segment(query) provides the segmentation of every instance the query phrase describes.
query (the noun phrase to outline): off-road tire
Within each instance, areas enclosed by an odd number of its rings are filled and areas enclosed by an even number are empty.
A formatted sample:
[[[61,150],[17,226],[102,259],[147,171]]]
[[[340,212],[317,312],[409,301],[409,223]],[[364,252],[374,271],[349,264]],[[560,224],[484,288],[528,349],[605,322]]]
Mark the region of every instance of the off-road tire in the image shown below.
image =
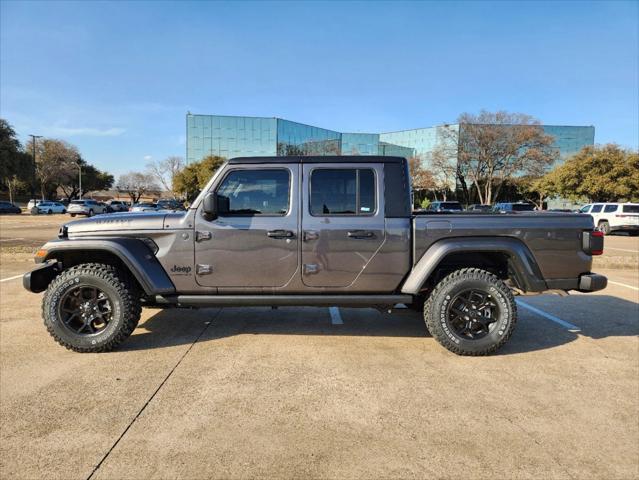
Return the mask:
[[[509,287],[501,280],[490,272],[476,268],[464,268],[451,273],[439,282],[432,292],[424,306],[424,319],[430,333],[440,344],[450,351],[458,355],[477,356],[487,355],[496,351],[509,339],[513,332],[517,318],[517,310],[513,294]],[[491,324],[490,331],[484,337],[475,339],[466,339],[458,335],[450,322],[448,309],[456,295],[467,290],[476,290],[488,293],[498,306],[498,314],[495,322]]]
[[[42,313],[45,326],[52,337],[61,345],[68,349],[78,352],[105,352],[111,350],[129,337],[138,324],[141,314],[140,293],[134,280],[130,278],[128,274],[120,272],[113,266],[96,263],[87,263],[75,266],[64,271],[51,282],[44,295],[42,306]],[[91,335],[84,335],[73,332],[63,324],[59,316],[60,303],[65,293],[78,286],[84,285],[98,288],[107,295],[112,304],[112,310],[111,319],[103,330]]]
[[[608,221],[603,220],[598,223],[598,230],[602,232],[604,235],[608,235],[612,232],[611,231],[610,225]]]

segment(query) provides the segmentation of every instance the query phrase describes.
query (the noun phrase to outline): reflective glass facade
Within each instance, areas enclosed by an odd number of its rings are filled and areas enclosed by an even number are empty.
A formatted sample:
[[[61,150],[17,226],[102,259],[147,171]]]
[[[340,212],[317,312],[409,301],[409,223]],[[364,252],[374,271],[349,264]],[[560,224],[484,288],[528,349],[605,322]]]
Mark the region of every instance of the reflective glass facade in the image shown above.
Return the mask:
[[[227,158],[242,156],[304,155],[374,155],[418,157],[428,166],[435,151],[444,152],[453,166],[457,160],[457,150],[454,139],[459,131],[459,125],[447,125],[384,133],[344,133],[277,118],[206,115],[187,114],[187,163],[198,161],[208,155],[217,155]],[[585,146],[594,144],[594,126],[551,126],[542,126],[546,132],[556,138],[555,145],[559,151],[560,161],[575,153]]]

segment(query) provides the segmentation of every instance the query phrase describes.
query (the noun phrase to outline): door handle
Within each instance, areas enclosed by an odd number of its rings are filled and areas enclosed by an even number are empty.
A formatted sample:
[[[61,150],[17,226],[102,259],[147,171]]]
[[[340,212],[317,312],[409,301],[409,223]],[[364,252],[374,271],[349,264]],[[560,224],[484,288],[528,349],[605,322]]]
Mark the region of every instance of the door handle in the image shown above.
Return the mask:
[[[267,236],[271,238],[292,238],[294,237],[294,233],[292,231],[288,230],[270,230],[272,231],[267,231]]]
[[[349,238],[360,239],[373,238],[374,236],[374,232],[370,231],[360,230],[356,230],[352,231],[348,231],[347,235]]]

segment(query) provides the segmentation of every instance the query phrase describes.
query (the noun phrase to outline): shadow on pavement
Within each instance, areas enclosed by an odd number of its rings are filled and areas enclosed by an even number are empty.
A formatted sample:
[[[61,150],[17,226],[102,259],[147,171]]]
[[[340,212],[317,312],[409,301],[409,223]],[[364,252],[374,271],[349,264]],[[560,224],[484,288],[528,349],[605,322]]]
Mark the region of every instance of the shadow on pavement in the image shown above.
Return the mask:
[[[131,338],[119,348],[124,351],[161,348],[192,343],[204,331],[200,341],[208,341],[238,335],[300,335],[429,338],[421,314],[408,310],[401,313],[385,314],[372,309],[339,309],[344,320],[344,325],[332,325],[327,308],[282,307],[276,310],[260,307],[254,308],[203,309],[197,310],[171,309],[159,311],[141,324]],[[610,296],[599,296],[550,297],[526,299],[530,304],[581,327],[581,333],[573,333],[558,325],[523,308],[519,308],[519,321],[512,338],[497,354],[505,355],[528,352],[553,348],[573,341],[581,335],[596,339],[614,336],[639,336],[638,304]],[[208,320],[214,323],[206,328]]]

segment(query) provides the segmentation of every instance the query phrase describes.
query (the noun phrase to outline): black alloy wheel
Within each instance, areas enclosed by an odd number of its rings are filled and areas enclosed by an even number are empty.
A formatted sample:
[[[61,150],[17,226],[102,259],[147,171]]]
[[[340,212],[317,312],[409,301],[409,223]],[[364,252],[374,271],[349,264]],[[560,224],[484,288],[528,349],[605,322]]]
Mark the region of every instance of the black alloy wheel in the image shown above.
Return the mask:
[[[101,290],[93,286],[85,285],[79,285],[65,293],[60,302],[59,311],[59,317],[66,328],[76,335],[93,335],[100,332],[105,329],[112,318],[113,307],[111,299]]]
[[[476,340],[484,337],[489,334],[500,314],[500,308],[491,295],[485,291],[473,289],[469,289],[461,292],[456,295],[449,304],[447,314],[449,323],[455,335],[463,339]]]

